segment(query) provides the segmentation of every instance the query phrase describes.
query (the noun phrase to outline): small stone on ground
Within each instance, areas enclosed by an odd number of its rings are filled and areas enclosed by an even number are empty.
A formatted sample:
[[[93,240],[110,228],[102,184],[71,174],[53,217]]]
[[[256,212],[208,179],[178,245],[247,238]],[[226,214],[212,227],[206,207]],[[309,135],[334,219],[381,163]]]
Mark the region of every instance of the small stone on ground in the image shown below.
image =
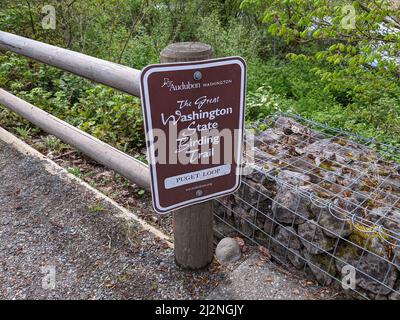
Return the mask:
[[[230,263],[238,261],[241,257],[241,250],[239,245],[236,241],[235,239],[227,237],[227,238],[222,239],[218,244],[216,250],[216,256],[219,262],[222,263]]]

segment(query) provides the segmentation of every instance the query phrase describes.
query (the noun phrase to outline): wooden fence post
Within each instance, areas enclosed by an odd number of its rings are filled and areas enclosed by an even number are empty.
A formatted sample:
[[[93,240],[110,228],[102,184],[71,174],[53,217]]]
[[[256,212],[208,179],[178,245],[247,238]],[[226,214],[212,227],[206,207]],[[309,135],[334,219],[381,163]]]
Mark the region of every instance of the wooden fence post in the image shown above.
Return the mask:
[[[178,210],[173,213],[175,256],[175,260],[178,266],[187,269],[195,270],[205,268],[212,262],[214,254],[213,242],[214,234],[213,226],[214,224],[212,201],[205,202]],[[170,45],[163,50],[160,55],[160,62],[164,63],[205,60],[213,58],[214,53],[212,47],[204,43],[192,42],[183,42],[181,43],[175,43]]]

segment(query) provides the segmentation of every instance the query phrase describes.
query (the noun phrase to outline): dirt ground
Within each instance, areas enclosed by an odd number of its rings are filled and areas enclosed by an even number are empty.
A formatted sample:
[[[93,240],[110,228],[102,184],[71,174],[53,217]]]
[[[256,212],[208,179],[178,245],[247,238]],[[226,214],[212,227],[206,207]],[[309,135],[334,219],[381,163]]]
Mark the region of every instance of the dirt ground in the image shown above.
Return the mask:
[[[118,210],[107,202],[100,199],[92,192],[62,172],[50,174],[44,162],[20,153],[0,140],[0,299],[187,299],[204,297],[225,277],[226,271],[215,264],[204,272],[184,272],[175,267],[173,251],[167,243],[142,228],[135,222],[121,219]],[[55,279],[55,289],[52,280]]]
[[[45,153],[48,158],[52,158],[65,168],[72,166],[81,169],[77,178],[43,156],[32,155],[33,150],[21,142],[23,153],[0,139],[0,299],[199,299],[216,297],[223,298],[221,293],[232,292],[246,285],[247,290],[236,292],[234,297],[238,299],[254,298],[254,294],[263,299],[287,299],[293,297],[305,299],[334,299],[337,295],[334,290],[321,287],[315,283],[270,263],[262,256],[258,262],[253,258],[249,264],[247,259],[257,253],[257,248],[248,248],[239,261],[229,265],[222,265],[215,261],[207,270],[195,272],[181,270],[175,265],[172,244],[166,240],[171,234],[171,219],[166,215],[159,219],[150,208],[148,194],[138,194],[138,188],[127,184],[122,178],[114,177],[112,172],[73,151],[64,151],[63,156]],[[261,276],[253,286],[245,283],[254,272],[259,272]],[[130,220],[121,204],[137,216]],[[259,287],[269,294],[260,296]],[[275,276],[263,277],[265,270]],[[110,198],[102,195],[92,187],[100,190]],[[92,188],[78,177],[86,180]]]

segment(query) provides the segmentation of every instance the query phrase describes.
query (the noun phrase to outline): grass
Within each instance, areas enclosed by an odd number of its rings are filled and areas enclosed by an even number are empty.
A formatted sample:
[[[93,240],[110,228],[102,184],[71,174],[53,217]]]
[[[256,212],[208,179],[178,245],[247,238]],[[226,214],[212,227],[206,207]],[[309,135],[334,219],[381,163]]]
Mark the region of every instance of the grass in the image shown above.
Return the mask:
[[[62,141],[57,138],[53,136],[46,136],[43,140],[45,146],[49,149],[53,151],[60,152],[68,148],[68,147],[66,144],[62,143]]]
[[[106,209],[104,205],[100,202],[96,202],[89,207],[89,212],[92,213],[100,213],[105,211]]]
[[[25,126],[23,127],[16,127],[15,130],[17,134],[25,140],[29,140],[31,137],[32,129],[28,127],[30,126]]]
[[[69,167],[65,170],[67,170],[67,172],[77,177],[77,178],[81,178],[82,177],[82,173],[80,168],[78,167]]]

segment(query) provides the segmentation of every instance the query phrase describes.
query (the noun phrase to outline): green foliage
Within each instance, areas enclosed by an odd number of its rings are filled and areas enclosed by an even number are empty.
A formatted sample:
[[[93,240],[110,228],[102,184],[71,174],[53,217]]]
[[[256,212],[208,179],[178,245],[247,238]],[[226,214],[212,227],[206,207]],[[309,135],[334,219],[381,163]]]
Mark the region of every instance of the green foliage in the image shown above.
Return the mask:
[[[270,115],[284,110],[286,105],[286,101],[276,94],[272,93],[272,88],[268,86],[269,87],[259,87],[256,91],[248,93],[247,100],[247,116],[249,121],[260,120],[264,119]]]
[[[214,47],[216,56],[224,57],[225,56],[242,56],[249,60],[257,59],[261,51],[261,36],[255,25],[249,25],[243,24],[240,20],[234,19],[229,20],[224,26],[222,23],[222,18],[215,12],[210,15],[201,19],[198,30],[198,40],[209,44]]]
[[[86,96],[73,106],[67,120],[74,125],[92,134],[100,139],[113,144],[123,150],[135,150],[144,146],[144,137],[143,120],[141,114],[140,102],[138,98],[134,98],[125,94],[115,92],[113,89],[105,88],[101,86],[95,86],[85,92]]]
[[[106,209],[106,207],[99,201],[94,203],[90,206],[89,207],[89,212],[92,213],[101,213],[105,211]]]
[[[400,48],[400,16],[398,8],[391,0],[363,1],[354,1],[350,4],[346,1],[314,0],[310,1],[300,0],[244,0],[241,7],[256,14],[271,34],[284,40],[289,50],[288,57],[292,59],[305,59],[318,64],[312,69],[323,79],[325,92],[335,91],[340,95],[345,96],[348,101],[360,101],[364,103],[372,103],[380,99],[382,91],[392,97],[400,97],[399,66],[400,60],[394,58],[399,56]]]
[[[62,141],[57,138],[53,136],[48,136],[44,138],[44,143],[47,148],[51,150],[59,152],[63,150],[68,148],[68,146],[62,143]],[[18,131],[17,132],[20,134]]]
[[[342,97],[332,92],[323,91],[324,82],[312,71],[313,63],[300,60],[282,62],[277,59],[269,62],[250,64],[249,69],[250,75],[254,69],[253,75],[257,81],[250,86],[267,84],[256,89],[250,89],[247,95],[247,122],[256,119],[262,119],[277,112],[289,112],[296,113],[319,122],[327,124],[332,127],[340,128],[367,137],[372,137],[400,147],[400,102],[396,99],[384,94],[372,104],[352,103],[344,103]]]
[[[202,41],[213,45],[217,57],[239,55],[246,59],[248,68],[247,122],[263,118],[278,111],[291,111],[327,124],[398,145],[400,141],[400,86],[398,64],[394,58],[399,57],[399,11],[388,5],[388,0],[364,1],[353,1],[356,15],[355,29],[344,29],[342,22],[349,22],[349,2],[322,0],[189,0],[83,0],[54,2],[57,14],[57,30],[44,30],[41,26],[41,8],[49,3],[45,0],[2,0],[0,4],[0,29],[140,69],[149,64],[158,62],[160,51],[171,42],[184,41]],[[140,100],[61,71],[12,54],[0,55],[0,86],[50,113],[124,151],[137,155],[145,146]],[[15,114],[0,106],[0,123],[27,139],[41,131]],[[57,148],[57,141],[48,140],[48,145]],[[391,31],[381,33],[383,27]],[[144,161],[146,156],[138,155]]]
[[[65,170],[71,174],[79,178],[82,176],[82,173],[80,168],[78,167],[69,167]]]
[[[94,85],[80,78],[43,65],[28,62],[25,58],[19,58],[14,54],[0,56],[1,67],[0,72],[2,81],[0,85],[16,94],[21,98],[29,102],[104,141],[110,143],[127,152],[134,152],[144,146],[144,132],[139,99],[99,85]],[[5,109],[0,109],[1,115],[1,123],[13,127],[21,127],[25,129],[19,129],[22,136],[29,123]],[[50,145],[56,145],[51,140]]]
[[[15,129],[19,136],[20,136],[25,140],[29,140],[31,138],[31,134],[32,128],[31,128],[27,126],[25,127],[18,127]]]

